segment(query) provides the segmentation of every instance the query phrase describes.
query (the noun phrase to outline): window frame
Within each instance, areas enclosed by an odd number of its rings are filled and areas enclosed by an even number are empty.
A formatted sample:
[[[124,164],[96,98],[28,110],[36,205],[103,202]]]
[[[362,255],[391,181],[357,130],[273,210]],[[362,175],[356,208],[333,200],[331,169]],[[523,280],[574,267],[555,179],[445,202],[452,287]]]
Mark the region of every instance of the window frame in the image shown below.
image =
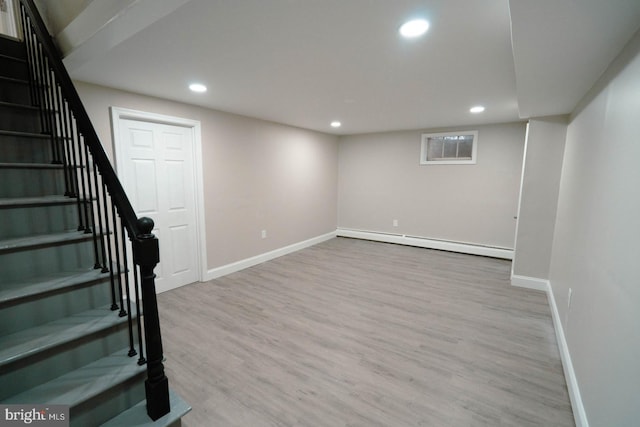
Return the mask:
[[[451,165],[455,164],[460,165],[477,164],[478,131],[476,130],[471,130],[467,131],[442,132],[438,133],[424,133],[421,137],[421,144],[420,165]],[[428,148],[428,142],[430,138],[438,137],[457,136],[461,136],[464,135],[473,135],[471,159],[466,159],[452,158],[449,160],[427,160]]]

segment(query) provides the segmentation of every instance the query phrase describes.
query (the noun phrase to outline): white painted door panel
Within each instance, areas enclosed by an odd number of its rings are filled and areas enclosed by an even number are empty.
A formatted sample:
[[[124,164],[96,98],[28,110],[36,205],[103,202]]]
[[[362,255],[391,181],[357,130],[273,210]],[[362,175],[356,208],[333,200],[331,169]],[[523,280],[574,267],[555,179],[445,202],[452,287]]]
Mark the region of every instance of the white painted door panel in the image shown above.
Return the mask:
[[[120,125],[121,153],[123,157],[119,163],[124,166],[119,173],[137,215],[149,217],[154,220],[155,226],[153,232],[160,241],[160,262],[156,270],[156,283],[158,291],[172,289],[198,280],[197,249],[195,185],[193,158],[193,140],[191,128],[141,121],[122,119]]]

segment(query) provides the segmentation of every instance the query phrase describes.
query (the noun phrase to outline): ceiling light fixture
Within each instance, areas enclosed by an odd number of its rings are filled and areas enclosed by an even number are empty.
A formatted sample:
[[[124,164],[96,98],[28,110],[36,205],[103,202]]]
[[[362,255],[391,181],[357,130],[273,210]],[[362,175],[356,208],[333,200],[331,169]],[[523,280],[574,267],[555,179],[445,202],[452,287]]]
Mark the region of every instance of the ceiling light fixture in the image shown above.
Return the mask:
[[[189,85],[189,89],[194,92],[201,93],[203,93],[207,91],[207,87],[205,85],[197,83],[194,83]]]
[[[469,111],[474,114],[477,114],[483,112],[485,109],[485,107],[480,105],[478,106],[471,107]]]
[[[407,22],[400,27],[399,32],[403,37],[408,38],[415,38],[420,36],[426,33],[429,28],[429,22],[423,19],[415,19]]]
[[[335,128],[339,128],[341,126],[341,122],[339,121],[332,121],[330,125],[331,125],[331,127]]]

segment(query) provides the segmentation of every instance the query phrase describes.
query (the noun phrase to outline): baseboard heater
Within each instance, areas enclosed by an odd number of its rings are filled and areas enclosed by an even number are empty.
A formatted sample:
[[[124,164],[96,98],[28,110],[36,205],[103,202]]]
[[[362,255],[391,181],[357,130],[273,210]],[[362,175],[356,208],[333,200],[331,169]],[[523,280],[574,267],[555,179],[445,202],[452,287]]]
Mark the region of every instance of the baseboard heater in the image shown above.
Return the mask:
[[[342,228],[337,228],[337,237],[346,237],[412,246],[470,254],[512,260],[513,258],[513,250],[506,248],[481,245],[427,238],[423,237],[371,231]]]

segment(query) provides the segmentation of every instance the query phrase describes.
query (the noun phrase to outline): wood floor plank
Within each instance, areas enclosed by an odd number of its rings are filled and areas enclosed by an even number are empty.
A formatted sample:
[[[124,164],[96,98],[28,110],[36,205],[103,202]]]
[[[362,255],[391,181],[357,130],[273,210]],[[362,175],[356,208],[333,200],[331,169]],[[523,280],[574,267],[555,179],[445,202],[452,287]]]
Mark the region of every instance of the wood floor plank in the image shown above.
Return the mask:
[[[194,408],[183,420],[183,426],[574,426],[573,417],[545,293],[509,286],[510,261],[351,239],[338,238],[206,283],[198,283],[160,294],[159,301],[167,371],[172,387]]]

